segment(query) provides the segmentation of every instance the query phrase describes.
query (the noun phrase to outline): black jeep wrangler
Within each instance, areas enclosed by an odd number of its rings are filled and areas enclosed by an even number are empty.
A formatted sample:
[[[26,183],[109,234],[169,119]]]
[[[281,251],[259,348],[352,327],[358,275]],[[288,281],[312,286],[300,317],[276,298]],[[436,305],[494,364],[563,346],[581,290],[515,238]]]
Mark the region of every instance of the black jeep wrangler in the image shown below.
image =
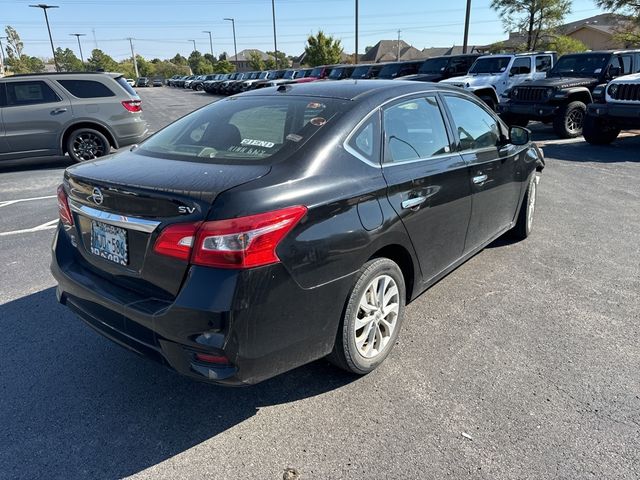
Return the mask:
[[[618,76],[640,71],[640,50],[625,50],[623,51],[597,51],[564,55],[548,73],[546,78],[517,85],[505,92],[508,100],[497,107],[503,120],[508,124],[524,126],[531,120],[537,120],[547,123],[552,123],[556,134],[562,138],[573,138],[581,135],[587,105],[593,102],[592,93],[595,88]]]
[[[402,77],[402,80],[420,81],[427,82],[438,82],[445,79],[453,77],[466,75],[468,71],[480,54],[463,54],[459,55],[452,55],[428,58],[420,67],[417,74],[409,75]]]

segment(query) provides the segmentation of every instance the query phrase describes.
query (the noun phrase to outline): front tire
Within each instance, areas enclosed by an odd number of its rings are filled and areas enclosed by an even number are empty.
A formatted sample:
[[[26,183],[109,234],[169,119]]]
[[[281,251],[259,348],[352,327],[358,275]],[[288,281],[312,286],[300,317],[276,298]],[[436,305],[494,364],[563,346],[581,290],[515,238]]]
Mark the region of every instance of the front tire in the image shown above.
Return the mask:
[[[532,230],[537,196],[537,173],[534,173],[528,185],[520,210],[516,224],[512,231],[512,236],[517,240],[524,240],[529,236]]]
[[[71,132],[67,140],[66,145],[67,151],[70,157],[76,162],[81,162],[96,159],[110,153],[111,146],[107,138],[100,132],[94,129],[86,128],[81,128]]]
[[[586,113],[586,105],[580,101],[574,101],[561,108],[553,121],[553,128],[557,135],[562,138],[575,138],[582,135],[583,124]]]
[[[377,258],[368,262],[360,269],[356,283],[349,297],[337,335],[334,348],[328,359],[337,366],[352,373],[363,375],[372,371],[380,365],[389,354],[396,341],[403,321],[406,293],[405,282],[402,272],[396,263],[386,258]]]
[[[612,143],[618,136],[620,132],[620,129],[599,118],[587,115],[584,122],[583,129],[583,136],[587,142],[593,145],[606,145]]]

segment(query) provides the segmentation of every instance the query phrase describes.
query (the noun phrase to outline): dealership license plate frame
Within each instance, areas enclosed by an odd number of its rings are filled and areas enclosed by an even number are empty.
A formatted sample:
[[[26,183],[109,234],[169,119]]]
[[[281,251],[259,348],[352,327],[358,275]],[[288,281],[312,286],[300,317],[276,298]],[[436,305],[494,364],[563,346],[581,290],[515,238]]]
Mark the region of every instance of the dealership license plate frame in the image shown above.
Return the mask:
[[[129,254],[128,233],[126,229],[95,220],[91,220],[90,243],[90,249],[91,253],[105,260],[118,265],[127,266],[129,263]],[[99,241],[99,237],[102,237],[102,241]]]

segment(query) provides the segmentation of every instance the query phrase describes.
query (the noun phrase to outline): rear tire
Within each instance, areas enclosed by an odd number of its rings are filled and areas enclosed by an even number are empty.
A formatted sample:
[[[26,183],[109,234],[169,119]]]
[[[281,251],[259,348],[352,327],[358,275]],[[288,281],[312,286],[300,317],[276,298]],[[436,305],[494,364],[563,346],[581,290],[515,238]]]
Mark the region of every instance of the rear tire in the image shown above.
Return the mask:
[[[529,183],[524,197],[522,203],[516,224],[511,232],[513,238],[517,240],[524,240],[529,236],[532,230],[537,196],[537,185],[536,178],[538,174],[534,173]]]
[[[66,148],[70,158],[76,162],[81,162],[96,159],[110,153],[111,147],[110,143],[106,137],[102,133],[97,130],[89,128],[81,128],[71,132],[66,143]]]
[[[583,123],[586,112],[586,105],[580,101],[574,101],[563,107],[561,107],[558,113],[554,118],[553,125],[554,130],[559,137],[564,138],[575,138],[582,135]]]
[[[585,118],[583,128],[583,136],[587,142],[593,145],[606,145],[612,143],[618,136],[620,132],[620,129],[613,126],[603,119],[587,115]]]
[[[396,263],[386,258],[376,258],[366,263],[360,270],[354,287],[349,297],[336,337],[334,348],[328,358],[330,362],[347,371],[361,375],[367,374],[379,366],[389,354],[396,341],[403,321],[406,293],[405,282],[402,272]]]

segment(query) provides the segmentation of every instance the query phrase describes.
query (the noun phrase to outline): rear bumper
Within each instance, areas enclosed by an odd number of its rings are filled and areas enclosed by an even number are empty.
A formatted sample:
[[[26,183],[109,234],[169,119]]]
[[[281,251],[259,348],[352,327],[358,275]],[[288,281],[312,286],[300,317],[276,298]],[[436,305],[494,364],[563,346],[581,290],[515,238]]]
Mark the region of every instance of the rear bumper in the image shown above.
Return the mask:
[[[58,283],[57,292],[58,300],[69,308],[96,331],[128,349],[157,361],[188,377],[225,385],[243,385],[255,383],[327,355],[332,349],[345,301],[352,284],[352,277],[346,277],[312,289],[299,287],[281,264],[244,271],[191,267],[177,297],[172,300],[144,297],[111,282],[84,267],[75,260],[77,253],[60,226],[54,238],[51,271]],[[223,355],[229,359],[229,364],[206,364],[196,360],[195,353]]]
[[[511,101],[498,104],[497,109],[498,113],[505,113],[522,116],[533,120],[542,119],[555,116],[559,110],[559,106],[557,105],[534,103],[515,103]]]
[[[591,104],[587,106],[587,115],[604,119],[617,126],[623,128],[640,128],[640,104],[619,104],[608,103],[604,104]]]

